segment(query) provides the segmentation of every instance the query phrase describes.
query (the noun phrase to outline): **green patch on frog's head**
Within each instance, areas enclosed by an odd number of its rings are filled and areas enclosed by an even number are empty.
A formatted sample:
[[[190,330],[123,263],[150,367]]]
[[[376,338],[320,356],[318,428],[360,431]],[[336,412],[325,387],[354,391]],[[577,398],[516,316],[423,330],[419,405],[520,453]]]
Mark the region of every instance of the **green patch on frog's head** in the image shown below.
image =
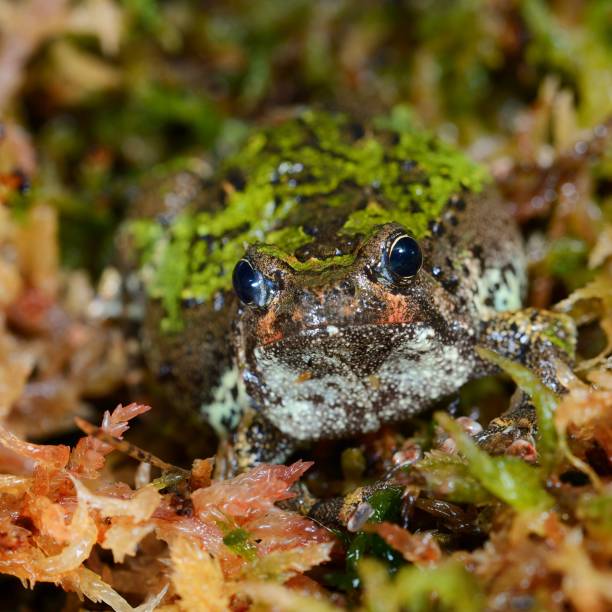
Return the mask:
[[[450,147],[425,132],[401,121],[379,120],[372,129],[353,124],[347,116],[308,111],[295,119],[255,134],[238,154],[227,160],[221,170],[219,199],[224,200],[223,208],[211,201],[210,211],[194,211],[183,214],[168,227],[162,228],[153,221],[139,221],[133,226],[143,258],[143,270],[149,295],[162,301],[167,314],[164,324],[168,330],[180,327],[180,308],[183,301],[208,302],[218,293],[231,289],[232,269],[249,244],[261,244],[271,254],[297,271],[326,269],[331,265],[349,265],[361,240],[382,224],[399,223],[415,238],[428,236],[431,223],[438,218],[450,199],[465,191],[479,191],[487,177],[484,170]]]

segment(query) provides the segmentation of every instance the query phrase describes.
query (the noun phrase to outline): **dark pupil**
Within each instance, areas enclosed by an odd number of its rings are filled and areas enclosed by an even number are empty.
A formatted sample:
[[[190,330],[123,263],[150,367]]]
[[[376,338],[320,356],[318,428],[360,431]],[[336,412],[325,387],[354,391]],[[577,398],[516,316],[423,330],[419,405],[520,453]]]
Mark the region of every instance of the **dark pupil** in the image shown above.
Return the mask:
[[[247,304],[251,304],[262,305],[265,300],[265,285],[263,275],[252,267],[252,266],[247,260],[240,260],[235,267],[233,274],[233,285],[236,293],[241,301]]]
[[[389,255],[389,269],[396,275],[402,277],[413,277],[419,270],[422,263],[422,254],[418,243],[412,238],[408,236],[403,236],[394,243]]]

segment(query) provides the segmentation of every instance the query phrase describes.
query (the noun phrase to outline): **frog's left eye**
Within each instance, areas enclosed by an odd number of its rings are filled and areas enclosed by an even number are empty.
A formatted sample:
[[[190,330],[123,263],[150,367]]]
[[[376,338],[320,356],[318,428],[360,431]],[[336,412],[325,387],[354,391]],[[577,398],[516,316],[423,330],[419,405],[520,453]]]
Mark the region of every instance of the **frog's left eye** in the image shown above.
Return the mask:
[[[407,235],[403,234],[394,239],[389,248],[388,253],[388,268],[393,276],[403,279],[415,276],[422,266],[423,258],[421,250],[419,245],[415,239]]]
[[[236,265],[234,269],[232,278],[234,289],[237,295],[242,302],[247,305],[253,305],[262,308],[267,305],[271,296],[271,289],[270,284],[261,272],[254,267],[247,259],[241,259]]]

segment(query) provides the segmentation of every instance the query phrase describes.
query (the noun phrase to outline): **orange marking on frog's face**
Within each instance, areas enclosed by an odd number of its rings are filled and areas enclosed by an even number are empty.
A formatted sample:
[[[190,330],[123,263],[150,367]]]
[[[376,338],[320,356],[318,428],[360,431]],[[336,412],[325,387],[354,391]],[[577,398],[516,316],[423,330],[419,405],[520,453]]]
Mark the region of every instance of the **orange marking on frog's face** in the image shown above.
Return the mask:
[[[406,297],[398,294],[386,293],[383,297],[386,304],[386,308],[381,314],[379,322],[381,324],[402,324],[410,322],[414,317],[414,313],[411,311],[410,306],[407,302]]]
[[[300,309],[295,309],[292,314],[290,319],[296,323],[301,323],[304,319],[303,313]]]
[[[270,309],[257,321],[257,334],[262,345],[273,343],[283,338],[283,334],[278,327],[276,315],[274,310]]]

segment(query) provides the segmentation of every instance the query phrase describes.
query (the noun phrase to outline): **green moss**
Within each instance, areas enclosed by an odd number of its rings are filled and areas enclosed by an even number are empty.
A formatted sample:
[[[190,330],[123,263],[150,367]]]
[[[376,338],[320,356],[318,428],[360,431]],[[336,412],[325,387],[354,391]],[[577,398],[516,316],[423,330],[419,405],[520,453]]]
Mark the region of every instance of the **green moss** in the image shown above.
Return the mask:
[[[345,532],[341,532],[337,534],[344,542],[347,548],[346,559],[346,568],[344,572],[328,575],[328,581],[335,586],[348,591],[359,587],[360,583],[358,572],[358,564],[367,556],[377,558],[384,561],[387,568],[393,571],[406,563],[400,553],[387,544],[378,534],[365,531],[360,531],[353,535]],[[367,522],[372,523],[379,523],[383,521],[395,522],[399,521],[401,513],[401,504],[403,489],[398,486],[388,486],[373,492],[366,498],[373,511]]]
[[[342,229],[343,233],[350,235],[355,235],[357,234],[366,235],[376,226],[394,221],[392,212],[385,209],[376,202],[370,202],[366,207],[351,214],[345,223]]]
[[[159,224],[149,219],[140,219],[130,223],[128,230],[132,237],[135,247],[140,254],[141,264],[145,265],[152,259],[155,246],[164,238],[164,230]]]
[[[358,532],[353,537],[347,549],[346,556],[346,571],[339,585],[346,590],[353,588],[359,588],[360,584],[360,578],[358,572],[358,568],[363,559],[367,557],[379,559],[384,562],[388,570],[395,570],[400,567],[405,563],[401,554],[388,545],[380,536],[374,533]]]
[[[302,246],[311,242],[312,242],[313,238],[307,235],[304,231],[302,227],[287,227],[271,232],[266,236],[266,245],[276,246],[278,249],[282,249],[286,253],[292,253]]]
[[[354,259],[354,255],[340,255],[331,257],[324,259],[310,258],[303,262],[296,258],[292,253],[302,246],[312,242],[313,238],[309,236],[303,231],[302,227],[289,227],[271,232],[266,238],[266,243],[258,246],[259,251],[285,262],[295,270],[299,272],[306,271],[319,272],[331,267],[352,265]]]
[[[168,233],[160,234],[159,230],[153,223],[141,222],[133,225],[133,234],[136,238],[136,242],[140,244],[145,266],[149,267],[152,273],[147,288],[150,296],[160,300],[164,308],[166,315],[162,321],[162,329],[169,332],[181,329],[180,298],[194,263],[192,255],[192,239],[195,233],[195,226],[193,216],[183,215],[176,218]]]
[[[257,556],[257,548],[255,544],[251,542],[249,533],[245,529],[237,528],[228,532],[223,539],[223,543],[235,553],[248,561],[253,561]]]
[[[325,259],[311,258],[304,262],[300,261],[294,256],[287,253],[286,250],[274,245],[260,245],[259,251],[274,257],[288,264],[297,272],[321,272],[332,267],[342,267],[351,265],[355,259],[353,255],[343,255],[333,256]]]
[[[230,289],[232,269],[247,244],[262,244],[266,252],[286,262],[297,271],[320,271],[332,266],[350,265],[355,257],[346,253],[325,260],[313,259],[303,261],[296,257],[296,250],[313,240],[302,228],[299,215],[302,207],[315,201],[321,209],[320,215],[326,215],[326,209],[348,210],[340,234],[366,236],[382,223],[400,222],[418,239],[429,234],[429,222],[439,216],[450,198],[464,190],[480,191],[486,178],[485,171],[462,155],[424,131],[411,128],[411,124],[399,110],[392,114],[387,132],[366,133],[363,137],[353,138],[347,116],[308,111],[298,118],[254,135],[238,154],[228,159],[221,169],[227,201],[221,210],[197,212],[183,217],[156,239],[163,247],[147,246],[150,275],[149,294],[162,300],[167,314],[166,329],[176,329],[180,324],[179,309],[182,298],[206,302],[217,292]],[[355,189],[368,195],[369,204],[353,204]],[[146,231],[151,237],[156,232],[149,227]]]
[[[390,486],[373,492],[367,500],[373,510],[372,515],[369,520],[371,522],[377,522],[388,521],[393,522],[399,519],[402,495],[403,491],[400,487],[394,487]]]
[[[482,504],[490,502],[492,498],[488,492],[472,474],[466,461],[461,457],[438,451],[433,451],[429,453],[410,470],[416,469],[426,482],[425,488],[436,497],[440,497],[454,503],[463,503]]]
[[[560,451],[558,438],[554,420],[554,413],[559,400],[556,394],[543,384],[533,372],[521,364],[511,361],[487,349],[479,348],[478,352],[480,356],[497,365],[512,377],[515,382],[532,400],[536,410],[538,422],[537,446],[540,463],[546,474],[550,474],[559,461]]]
[[[387,570],[382,564],[370,559],[364,559],[359,565],[359,572],[364,588],[363,598],[366,610],[370,612],[388,612],[438,610],[452,610],[456,612],[477,612],[484,609],[484,598],[473,576],[461,565],[453,560],[432,568],[424,568],[413,566],[407,566],[400,569],[394,578],[390,578]]]

